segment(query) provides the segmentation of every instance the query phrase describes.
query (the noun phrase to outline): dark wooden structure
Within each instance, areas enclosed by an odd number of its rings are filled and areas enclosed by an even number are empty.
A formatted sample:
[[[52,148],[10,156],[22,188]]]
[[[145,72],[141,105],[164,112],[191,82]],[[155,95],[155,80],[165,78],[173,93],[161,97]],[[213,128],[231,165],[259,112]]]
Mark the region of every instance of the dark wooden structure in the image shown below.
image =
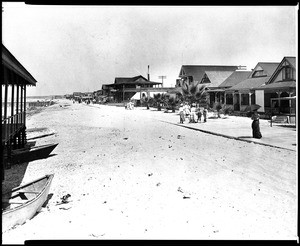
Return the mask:
[[[1,125],[1,134],[2,138],[1,145],[1,156],[2,178],[4,181],[4,172],[5,168],[10,166],[10,162],[11,150],[24,147],[26,143],[26,90],[27,86],[35,86],[37,81],[34,78],[9,51],[2,43],[2,64],[1,94],[1,114],[2,118]],[[10,86],[11,95],[7,94]]]
[[[114,99],[117,102],[123,102],[128,100],[134,96],[135,94],[140,92],[145,89],[145,90],[155,88],[154,86],[158,86],[157,87],[163,83],[150,81],[144,77],[140,75],[139,76],[131,77],[116,77],[115,80],[114,84],[107,84],[102,86],[103,91],[109,96],[113,93]]]

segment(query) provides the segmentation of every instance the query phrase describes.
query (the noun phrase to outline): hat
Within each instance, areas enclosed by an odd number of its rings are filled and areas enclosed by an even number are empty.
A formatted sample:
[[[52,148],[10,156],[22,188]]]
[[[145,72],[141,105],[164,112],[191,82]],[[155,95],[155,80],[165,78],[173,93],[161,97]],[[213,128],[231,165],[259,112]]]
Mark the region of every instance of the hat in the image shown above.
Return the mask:
[[[194,103],[192,103],[192,106],[196,106],[196,104]]]
[[[183,106],[182,102],[180,105],[181,106]]]

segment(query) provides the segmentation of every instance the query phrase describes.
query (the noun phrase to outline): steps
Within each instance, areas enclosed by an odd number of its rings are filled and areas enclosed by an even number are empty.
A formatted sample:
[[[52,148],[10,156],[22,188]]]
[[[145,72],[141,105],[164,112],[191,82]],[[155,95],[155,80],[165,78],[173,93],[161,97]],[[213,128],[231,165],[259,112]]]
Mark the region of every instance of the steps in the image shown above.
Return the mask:
[[[273,123],[289,123],[289,117],[287,116],[282,115],[284,116],[274,116],[274,118],[272,120]]]

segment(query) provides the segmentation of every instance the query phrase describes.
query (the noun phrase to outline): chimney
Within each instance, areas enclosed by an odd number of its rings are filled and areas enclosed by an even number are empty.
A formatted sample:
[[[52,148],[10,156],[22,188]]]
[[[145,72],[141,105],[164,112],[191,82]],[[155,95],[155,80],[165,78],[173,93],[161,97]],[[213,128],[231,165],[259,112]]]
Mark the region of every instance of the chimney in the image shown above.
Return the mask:
[[[148,64],[148,71],[147,78],[149,82],[150,80],[149,67],[149,66]]]

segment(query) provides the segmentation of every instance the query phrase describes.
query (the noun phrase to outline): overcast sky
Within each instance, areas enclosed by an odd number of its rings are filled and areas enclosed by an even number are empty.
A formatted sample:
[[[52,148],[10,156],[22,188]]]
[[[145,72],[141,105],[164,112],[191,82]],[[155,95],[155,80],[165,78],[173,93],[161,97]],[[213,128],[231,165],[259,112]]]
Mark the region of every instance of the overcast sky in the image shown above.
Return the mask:
[[[2,42],[32,75],[38,82],[36,88],[28,88],[28,96],[64,94],[71,93],[75,91],[85,92],[99,90],[103,84],[114,83],[114,77],[130,77],[141,75],[147,78],[147,66],[150,65],[150,80],[161,82],[158,76],[163,75],[168,77],[164,81],[164,86],[174,86],[182,65],[245,65],[249,71],[259,62],[280,62],[284,56],[296,56],[296,21],[296,7],[290,6],[261,6],[245,7],[233,6],[227,7],[179,6],[34,6],[20,3],[2,3]]]

